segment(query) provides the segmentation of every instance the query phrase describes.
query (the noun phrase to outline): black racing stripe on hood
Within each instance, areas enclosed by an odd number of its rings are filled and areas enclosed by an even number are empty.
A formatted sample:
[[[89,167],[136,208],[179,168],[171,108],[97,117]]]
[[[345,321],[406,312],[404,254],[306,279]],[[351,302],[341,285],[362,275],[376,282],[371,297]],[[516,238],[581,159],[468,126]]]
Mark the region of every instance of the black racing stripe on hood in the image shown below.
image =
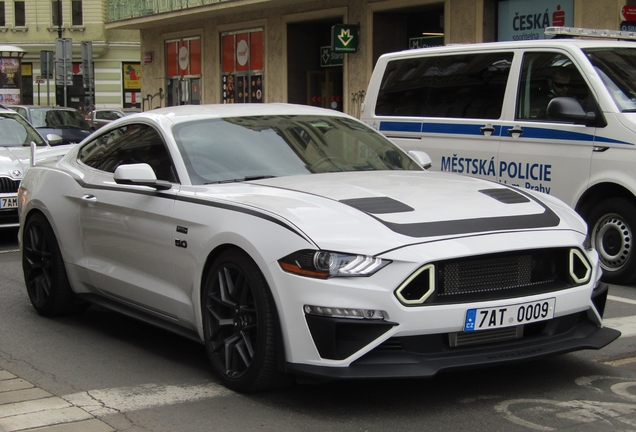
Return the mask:
[[[398,213],[414,211],[413,208],[401,202],[389,197],[369,197],[365,198],[361,198],[340,200],[339,202],[350,206],[367,213],[376,214]]]
[[[464,234],[471,234],[483,232],[516,230],[538,228],[545,228],[558,226],[560,222],[560,218],[546,205],[534,197],[521,191],[517,192],[521,194],[543,207],[544,212],[540,214],[469,219],[404,224],[400,224],[386,221],[372,215],[369,215],[393,231],[406,236],[417,238]]]

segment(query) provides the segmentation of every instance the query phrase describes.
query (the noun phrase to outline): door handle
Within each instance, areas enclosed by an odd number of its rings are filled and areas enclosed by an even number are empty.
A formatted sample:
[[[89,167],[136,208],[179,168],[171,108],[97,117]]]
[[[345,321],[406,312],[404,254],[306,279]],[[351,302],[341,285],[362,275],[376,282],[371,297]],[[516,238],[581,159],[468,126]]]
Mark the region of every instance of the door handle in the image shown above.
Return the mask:
[[[478,130],[483,134],[488,137],[495,131],[495,128],[490,124],[488,124],[483,127],[482,127]]]
[[[84,201],[91,203],[96,203],[97,201],[97,197],[93,195],[87,194],[86,194],[81,197],[81,199]]]
[[[507,130],[508,135],[514,136],[512,135],[516,134],[520,135],[523,133],[523,129],[522,128],[518,126],[515,126]]]

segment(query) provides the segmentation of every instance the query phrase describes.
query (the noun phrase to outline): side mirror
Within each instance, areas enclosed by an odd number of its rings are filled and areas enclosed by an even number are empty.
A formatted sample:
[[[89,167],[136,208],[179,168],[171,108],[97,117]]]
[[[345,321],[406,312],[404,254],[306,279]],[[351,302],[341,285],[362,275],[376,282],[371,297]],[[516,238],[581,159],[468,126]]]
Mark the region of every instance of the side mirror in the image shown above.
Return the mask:
[[[117,184],[131,185],[146,186],[154,188],[158,190],[168,190],[172,188],[172,183],[157,179],[153,169],[146,163],[135,164],[121,165],[117,167],[114,173],[114,179]]]
[[[431,168],[432,166],[432,161],[429,155],[422,151],[412,150],[408,152],[408,155],[426,170]]]
[[[62,143],[63,139],[62,137],[56,134],[47,134],[46,136],[47,142],[48,140],[49,145],[53,146],[58,145]]]
[[[546,112],[548,119],[567,121],[588,126],[593,126],[596,120],[596,116],[594,112],[585,112],[582,106],[576,99],[568,97],[556,97],[548,103]]]

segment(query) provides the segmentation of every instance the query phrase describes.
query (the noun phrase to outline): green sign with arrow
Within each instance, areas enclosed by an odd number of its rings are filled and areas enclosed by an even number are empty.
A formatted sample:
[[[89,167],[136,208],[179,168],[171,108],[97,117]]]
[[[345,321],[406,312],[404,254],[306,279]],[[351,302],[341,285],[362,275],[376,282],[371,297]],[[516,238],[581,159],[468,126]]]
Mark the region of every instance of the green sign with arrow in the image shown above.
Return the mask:
[[[353,53],[357,52],[359,35],[359,27],[356,25],[351,25],[339,24],[332,26],[331,34],[332,48],[333,52],[338,53]]]

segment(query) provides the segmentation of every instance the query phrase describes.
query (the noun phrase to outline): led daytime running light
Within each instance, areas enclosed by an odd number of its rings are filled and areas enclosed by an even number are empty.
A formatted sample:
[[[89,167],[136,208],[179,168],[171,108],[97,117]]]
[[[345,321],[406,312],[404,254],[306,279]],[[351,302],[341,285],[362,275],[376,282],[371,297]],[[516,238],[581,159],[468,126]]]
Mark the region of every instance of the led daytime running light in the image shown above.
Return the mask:
[[[367,309],[349,308],[325,307],[321,306],[305,305],[304,310],[306,314],[325,316],[335,318],[348,318],[357,319],[380,320],[388,319],[388,315],[387,312],[380,310]]]
[[[583,255],[578,249],[571,249],[569,256],[569,270],[571,278],[577,283],[584,283],[588,282],[591,276],[592,270],[587,260]],[[585,269],[585,274],[580,278],[577,273],[579,273],[581,269]]]

